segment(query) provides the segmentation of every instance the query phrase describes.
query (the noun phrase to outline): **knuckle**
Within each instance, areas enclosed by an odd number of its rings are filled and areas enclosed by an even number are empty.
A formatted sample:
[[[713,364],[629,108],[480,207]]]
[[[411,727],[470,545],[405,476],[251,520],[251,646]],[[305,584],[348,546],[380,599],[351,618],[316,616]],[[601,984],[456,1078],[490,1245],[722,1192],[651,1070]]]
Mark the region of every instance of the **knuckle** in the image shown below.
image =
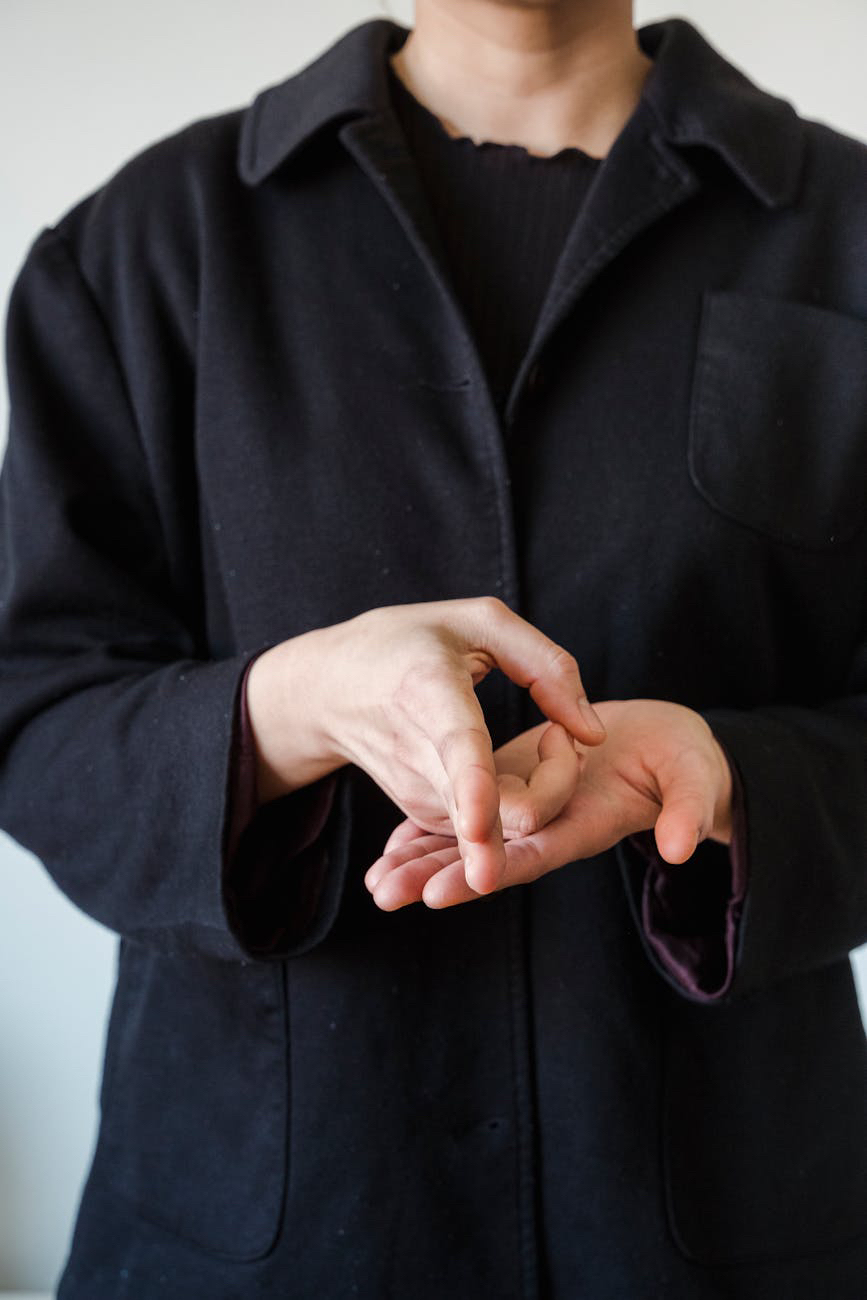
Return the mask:
[[[701,789],[705,781],[712,771],[711,757],[705,747],[693,741],[683,745],[678,752],[678,762],[683,771],[690,773],[697,789]]]
[[[437,751],[444,765],[447,766],[454,752],[467,747],[467,742],[473,743],[477,748],[489,745],[488,734],[483,728],[471,726],[465,727],[453,727],[441,734],[436,743]],[[465,766],[486,770],[480,761],[471,761]]]
[[[543,823],[538,809],[529,805],[521,808],[511,820],[520,836],[528,836],[534,834],[541,829]]]
[[[502,617],[504,613],[508,612],[508,607],[502,599],[494,595],[485,595],[477,598],[480,607],[483,614],[493,619],[498,619]]]
[[[433,660],[414,661],[400,677],[393,692],[394,701],[407,712],[411,712],[430,697],[451,687],[454,683],[454,675],[447,664]]]
[[[579,676],[579,665],[574,655],[563,647],[555,644],[551,647],[550,660],[550,667],[556,672],[563,676],[572,678]]]
[[[527,854],[522,865],[522,877],[529,882],[539,879],[545,872],[546,868],[544,860],[535,845],[531,844],[527,846]]]

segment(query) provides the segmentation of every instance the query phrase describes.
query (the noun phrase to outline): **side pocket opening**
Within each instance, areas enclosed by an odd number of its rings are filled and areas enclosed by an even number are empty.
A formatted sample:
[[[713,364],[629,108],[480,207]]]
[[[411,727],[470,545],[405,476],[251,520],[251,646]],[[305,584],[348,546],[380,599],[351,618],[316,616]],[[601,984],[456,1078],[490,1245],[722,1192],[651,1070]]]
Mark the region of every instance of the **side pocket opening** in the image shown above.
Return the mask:
[[[281,1221],[287,1171],[288,1077],[285,967],[283,963],[231,963],[189,956],[168,955],[131,941],[123,946],[107,1045],[100,1128],[94,1172],[135,1208],[142,1218],[217,1255],[239,1260],[259,1258],[272,1247]]]
[[[867,1232],[867,1045],[848,961],[794,978],[722,1006],[700,1007],[685,1001],[670,1004],[665,1050],[663,1130],[664,1173],[670,1226],[679,1249],[688,1259],[705,1264],[760,1263],[817,1253],[840,1247]]]

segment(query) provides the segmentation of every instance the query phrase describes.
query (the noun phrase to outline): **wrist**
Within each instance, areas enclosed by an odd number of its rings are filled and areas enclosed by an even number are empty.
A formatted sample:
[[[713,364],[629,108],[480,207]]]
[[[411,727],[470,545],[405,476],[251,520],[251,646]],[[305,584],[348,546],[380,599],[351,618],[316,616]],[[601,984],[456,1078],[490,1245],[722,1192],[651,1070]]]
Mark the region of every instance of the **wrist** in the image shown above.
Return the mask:
[[[342,765],[344,760],[330,741],[321,689],[325,659],[321,642],[324,629],[315,630],[282,642],[259,655],[250,668],[246,689],[248,718],[256,752],[257,794],[259,803],[265,803],[314,782]]]

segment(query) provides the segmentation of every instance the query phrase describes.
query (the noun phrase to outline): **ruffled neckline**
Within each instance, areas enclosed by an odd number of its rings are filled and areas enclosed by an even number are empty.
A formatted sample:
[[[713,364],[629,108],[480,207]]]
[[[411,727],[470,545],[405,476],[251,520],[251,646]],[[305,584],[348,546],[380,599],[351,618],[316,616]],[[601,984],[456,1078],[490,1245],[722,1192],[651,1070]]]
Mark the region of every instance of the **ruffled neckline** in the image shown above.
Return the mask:
[[[439,136],[443,142],[466,153],[473,153],[490,158],[506,158],[512,160],[526,162],[530,165],[549,165],[557,163],[580,163],[597,166],[604,160],[587,153],[576,146],[565,146],[552,155],[540,155],[532,153],[524,145],[483,140],[479,141],[467,135],[452,136],[434,112],[418,99],[403,82],[389,62],[388,73],[394,93],[401,97],[416,115],[428,124],[430,130]]]

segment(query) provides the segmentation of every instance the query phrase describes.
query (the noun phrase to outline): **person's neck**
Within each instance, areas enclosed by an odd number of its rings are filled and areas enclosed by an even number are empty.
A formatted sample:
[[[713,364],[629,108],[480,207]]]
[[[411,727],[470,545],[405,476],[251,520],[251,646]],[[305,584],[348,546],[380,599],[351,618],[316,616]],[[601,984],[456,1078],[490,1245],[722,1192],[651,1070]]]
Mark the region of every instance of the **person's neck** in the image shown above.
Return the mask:
[[[595,157],[604,157],[636,107],[652,61],[639,48],[632,23],[631,0],[587,0],[583,3],[509,4],[501,0],[418,0],[414,27],[400,49],[390,58],[391,66],[406,88],[438,117],[449,134],[519,146],[545,157],[573,145]]]

